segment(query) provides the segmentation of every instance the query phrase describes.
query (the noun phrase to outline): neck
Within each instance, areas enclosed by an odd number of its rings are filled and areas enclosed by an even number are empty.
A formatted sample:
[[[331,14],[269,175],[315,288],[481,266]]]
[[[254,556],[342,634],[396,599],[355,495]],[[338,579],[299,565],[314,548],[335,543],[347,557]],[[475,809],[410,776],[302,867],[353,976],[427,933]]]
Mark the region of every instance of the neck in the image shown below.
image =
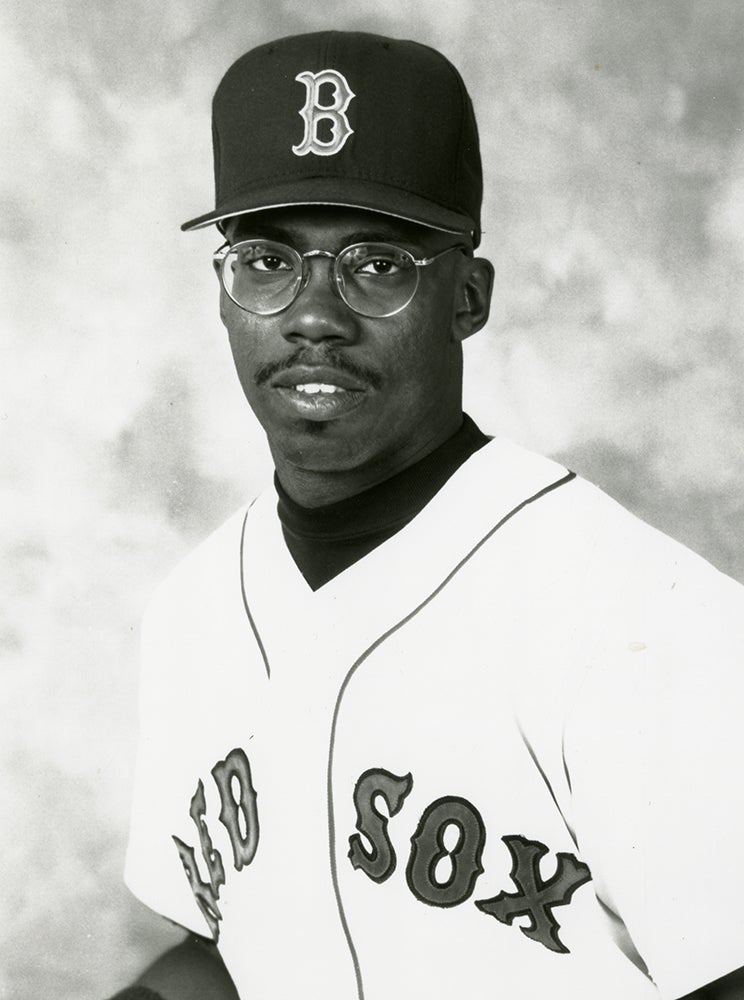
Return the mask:
[[[272,448],[276,472],[283,489],[293,501],[303,507],[314,508],[336,503],[363,492],[391,478],[424,458],[456,433],[462,423],[462,412],[458,412],[448,423],[424,440],[418,439],[392,455],[381,456],[362,466],[327,469],[319,468],[307,468],[289,460]]]

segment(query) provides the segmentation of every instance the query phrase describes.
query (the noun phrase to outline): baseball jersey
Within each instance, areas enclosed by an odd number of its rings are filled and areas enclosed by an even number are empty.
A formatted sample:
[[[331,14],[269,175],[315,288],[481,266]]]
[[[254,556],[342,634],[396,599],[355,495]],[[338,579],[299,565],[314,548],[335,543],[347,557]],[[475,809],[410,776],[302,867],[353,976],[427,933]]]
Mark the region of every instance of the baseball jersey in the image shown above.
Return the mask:
[[[187,556],[157,591],[144,620],[140,743],[125,880],[142,901],[171,920],[216,940],[241,997],[251,1000],[307,995],[343,1000],[533,998],[676,999],[744,964],[744,914],[739,902],[744,874],[744,821],[738,772],[744,740],[740,723],[744,590],[696,555],[638,520],[597,489],[554,463],[497,438],[469,458],[407,527],[313,593],[283,543],[274,490],[268,490]]]

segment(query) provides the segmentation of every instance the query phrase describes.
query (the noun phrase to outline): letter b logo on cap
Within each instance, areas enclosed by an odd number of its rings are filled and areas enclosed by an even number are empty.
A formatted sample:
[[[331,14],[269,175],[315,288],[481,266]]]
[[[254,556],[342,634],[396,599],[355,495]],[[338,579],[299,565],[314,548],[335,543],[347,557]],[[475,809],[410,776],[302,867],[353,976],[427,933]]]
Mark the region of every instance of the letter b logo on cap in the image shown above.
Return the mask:
[[[348,138],[354,132],[345,113],[351,101],[355,96],[343,74],[333,69],[326,69],[315,73],[306,70],[298,74],[295,79],[305,85],[307,92],[304,108],[299,113],[305,122],[305,132],[302,142],[298,145],[293,145],[292,150],[298,157],[311,153],[321,156],[330,156],[339,152]],[[333,89],[333,98],[330,104],[322,105],[319,101],[321,87],[328,83]],[[321,139],[318,133],[318,126],[321,121],[330,122],[331,138],[327,140]]]

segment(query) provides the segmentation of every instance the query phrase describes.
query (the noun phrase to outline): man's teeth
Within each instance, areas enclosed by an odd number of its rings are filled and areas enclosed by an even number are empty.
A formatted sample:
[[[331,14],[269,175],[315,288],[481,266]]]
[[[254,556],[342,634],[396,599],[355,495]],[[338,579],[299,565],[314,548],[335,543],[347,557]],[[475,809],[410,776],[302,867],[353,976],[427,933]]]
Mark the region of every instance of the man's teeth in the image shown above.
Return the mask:
[[[299,384],[295,386],[296,391],[306,394],[313,394],[324,393],[331,394],[345,391],[342,387],[330,384],[316,383],[308,383],[304,384]]]

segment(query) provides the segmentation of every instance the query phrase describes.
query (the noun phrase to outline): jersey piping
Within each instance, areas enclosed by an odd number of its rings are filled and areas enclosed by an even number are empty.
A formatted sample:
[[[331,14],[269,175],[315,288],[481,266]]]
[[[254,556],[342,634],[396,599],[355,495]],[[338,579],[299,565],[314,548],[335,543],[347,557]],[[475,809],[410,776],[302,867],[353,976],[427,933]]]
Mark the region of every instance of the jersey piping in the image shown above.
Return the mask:
[[[340,708],[346,689],[357,670],[377,648],[424,609],[452,580],[494,534],[522,510],[575,479],[576,473],[568,473],[517,504],[487,532],[479,540],[440,582],[420,603],[372,642],[350,667],[340,687],[332,718],[327,771],[327,800],[331,878],[340,920],[353,963],[357,987],[358,1000],[364,1000],[364,988],[358,956],[350,932],[340,893],[335,853],[336,838],[332,778],[336,732]],[[245,587],[243,555],[245,532],[249,509],[242,524],[240,549],[241,569],[240,577],[243,604],[263,660],[268,677],[272,676],[271,669],[264,645],[250,609]]]
[[[255,499],[249,506],[244,517],[241,529],[239,550],[240,568],[240,582],[243,605],[258,647],[261,654],[268,679],[271,675],[271,671],[270,666],[264,645],[249,607],[246,595],[244,561],[245,530],[249,514],[252,507],[255,502]]]
[[[576,473],[571,472],[522,501],[497,522],[457,564],[423,601],[373,642],[351,666],[340,688],[332,720],[327,777],[327,797],[330,862],[333,886],[342,925],[352,957],[357,982],[358,1000],[364,1000],[364,988],[357,953],[349,931],[338,883],[335,845],[336,839],[335,830],[332,776],[337,722],[342,701],[350,680],[362,664],[378,647],[419,613],[448,585],[457,574],[496,532],[523,509],[576,478]]]

